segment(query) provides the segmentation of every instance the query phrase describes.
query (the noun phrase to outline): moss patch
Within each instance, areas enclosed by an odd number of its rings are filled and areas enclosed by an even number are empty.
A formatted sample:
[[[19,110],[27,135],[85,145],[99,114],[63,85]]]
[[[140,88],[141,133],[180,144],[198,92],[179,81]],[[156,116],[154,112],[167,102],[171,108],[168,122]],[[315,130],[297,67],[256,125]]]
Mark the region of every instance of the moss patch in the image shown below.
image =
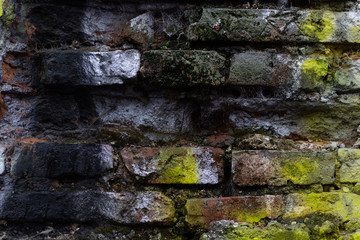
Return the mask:
[[[336,18],[334,14],[332,12],[328,11],[312,11],[312,12],[308,14],[301,24],[301,29],[307,37],[308,36],[311,40],[323,42],[328,42],[331,40],[336,29]]]

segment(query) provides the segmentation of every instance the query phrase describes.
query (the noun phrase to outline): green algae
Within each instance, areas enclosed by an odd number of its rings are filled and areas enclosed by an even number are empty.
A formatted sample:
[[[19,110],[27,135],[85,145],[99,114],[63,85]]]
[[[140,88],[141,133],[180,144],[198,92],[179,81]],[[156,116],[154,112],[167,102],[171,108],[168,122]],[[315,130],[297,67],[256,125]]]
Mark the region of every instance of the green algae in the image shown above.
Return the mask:
[[[160,165],[165,166],[159,173],[159,177],[155,179],[157,183],[172,184],[196,184],[198,181],[198,170],[197,163],[194,152],[193,148],[169,148],[160,150],[159,157],[158,155],[157,159]]]
[[[329,63],[326,59],[322,58],[308,58],[310,59],[305,60],[301,67],[302,72],[303,76],[301,80],[301,87],[305,89],[314,89],[323,86],[327,76],[328,75]]]
[[[332,12],[328,11],[311,11],[305,18],[302,22],[300,28],[304,33],[309,38],[314,41],[327,42],[331,40],[336,29],[336,17]]]
[[[5,0],[0,0],[0,18],[3,14],[3,7]]]
[[[340,149],[339,148],[338,153],[339,160],[342,164],[339,171],[339,178],[341,183],[355,183],[360,182],[360,150],[358,149]]]

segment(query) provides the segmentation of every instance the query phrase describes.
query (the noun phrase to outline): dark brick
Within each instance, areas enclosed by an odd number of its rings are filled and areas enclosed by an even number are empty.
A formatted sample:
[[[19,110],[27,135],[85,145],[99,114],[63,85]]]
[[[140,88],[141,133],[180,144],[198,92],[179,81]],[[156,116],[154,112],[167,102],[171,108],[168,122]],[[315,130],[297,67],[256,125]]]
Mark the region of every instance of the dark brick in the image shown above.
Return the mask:
[[[112,150],[111,146],[107,145],[89,144],[68,144],[46,143],[37,143],[33,145],[24,144],[16,146],[14,156],[13,154],[11,172],[12,176],[19,178],[28,177],[36,177],[57,178],[65,176],[78,177],[98,177],[105,173],[113,167]]]

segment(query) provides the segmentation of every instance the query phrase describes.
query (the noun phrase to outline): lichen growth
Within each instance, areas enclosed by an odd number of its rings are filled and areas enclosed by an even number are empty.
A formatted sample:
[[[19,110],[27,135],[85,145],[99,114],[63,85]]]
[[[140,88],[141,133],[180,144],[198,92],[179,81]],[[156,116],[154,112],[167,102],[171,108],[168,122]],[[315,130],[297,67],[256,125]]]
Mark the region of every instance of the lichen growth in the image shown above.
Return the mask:
[[[308,36],[311,40],[323,42],[328,42],[331,40],[336,29],[336,17],[332,12],[328,11],[311,11],[305,18],[301,24],[301,29],[307,37]]]
[[[6,0],[0,0],[0,18],[3,14],[3,9],[4,1]]]
[[[316,177],[320,175],[320,172],[319,165],[315,160],[314,162],[307,158],[303,158],[300,157],[292,159],[288,159],[285,163],[282,168],[283,173],[286,178],[296,184],[302,185],[311,184]]]
[[[281,224],[277,222],[270,222],[266,227],[262,228],[251,226],[242,225],[229,221],[222,221],[215,223],[211,231],[202,235],[200,240],[249,240],[253,239],[260,240],[286,240],[290,239],[295,240],[303,240],[310,239],[309,230],[305,228],[304,224],[296,224],[288,226]]]
[[[360,43],[360,25],[355,25],[351,26],[349,33],[350,36],[348,37],[350,38],[349,41],[350,42]]]
[[[329,139],[333,140],[337,139],[348,139],[352,137],[356,136],[356,129],[360,122],[360,106],[356,105],[342,105],[337,107],[333,106],[321,106],[311,109],[307,109],[299,112],[298,116],[299,116],[301,124],[303,128],[303,132],[305,136],[311,139]]]
[[[325,192],[323,193],[299,194],[294,194],[290,195],[290,199],[295,199],[291,207],[289,204],[286,214],[284,214],[284,218],[291,219],[305,217],[312,214],[317,213],[324,213],[331,214],[340,218],[344,222],[349,220],[353,217],[360,218],[360,213],[358,210],[358,206],[360,206],[360,196],[350,193],[345,193]]]
[[[310,58],[306,60],[305,60],[301,67],[303,75],[302,79],[301,80],[301,84],[302,88],[309,89],[314,89],[322,86],[324,83],[328,74],[329,64],[327,60],[323,58]]]
[[[174,184],[196,184],[198,181],[198,168],[195,156],[194,150],[191,148],[169,148],[160,150],[158,158],[159,164],[165,166],[159,174],[159,176],[156,180],[157,183]]]

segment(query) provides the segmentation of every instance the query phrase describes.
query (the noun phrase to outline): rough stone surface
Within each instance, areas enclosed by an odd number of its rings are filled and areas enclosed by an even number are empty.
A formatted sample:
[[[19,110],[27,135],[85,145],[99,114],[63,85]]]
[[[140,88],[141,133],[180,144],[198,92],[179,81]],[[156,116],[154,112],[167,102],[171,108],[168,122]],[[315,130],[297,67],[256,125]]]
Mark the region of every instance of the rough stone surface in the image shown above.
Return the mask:
[[[52,2],[32,5],[28,4],[22,4],[22,10],[26,18],[22,19],[26,28],[24,30],[19,26],[19,31],[26,31],[27,38],[23,37],[23,40],[27,40],[41,46],[57,46],[61,44],[78,44],[93,45],[99,42],[103,43],[116,44],[120,43],[120,34],[127,21],[132,18],[134,14],[130,7],[128,12],[120,8],[115,11],[99,6],[90,6],[83,2],[77,0],[75,4],[67,4],[66,8],[62,3]]]
[[[287,84],[292,82],[291,70],[289,64],[290,59],[288,56],[279,54],[277,55],[266,52],[246,52],[244,53],[238,53],[233,56],[231,60],[230,74],[229,79],[230,83],[236,85],[247,85],[276,86]]]
[[[333,12],[326,10],[315,10],[289,11],[262,9],[226,9],[204,8],[200,20],[190,25],[187,32],[188,39],[192,41],[241,41],[264,42],[347,42],[355,43],[359,42],[359,34],[356,32],[359,27],[359,18],[356,12]]]
[[[46,143],[37,143],[33,145],[18,145],[15,149],[12,160],[11,175],[18,178],[33,177],[57,178],[66,176],[77,177],[98,177],[105,173],[113,167],[112,150],[111,146],[107,145],[87,144],[68,144]]]
[[[0,175],[3,175],[5,172],[5,164],[6,150],[5,146],[0,145]]]
[[[338,152],[339,162],[340,160],[341,165],[339,173],[340,178],[340,182],[345,183],[355,183],[360,182],[360,150],[356,149],[339,149]]]
[[[152,51],[143,52],[142,59],[142,66],[140,71],[145,79],[152,83],[155,83],[164,86],[185,86],[208,85],[219,85],[224,83],[225,79],[225,58],[216,52],[214,51],[205,51],[195,50],[191,51],[175,50],[172,51],[168,50],[156,50]]]
[[[302,240],[308,240],[312,238],[310,238],[309,229],[306,228],[305,224],[293,224],[289,225],[281,224],[275,221],[270,222],[267,226],[263,228],[246,225],[242,225],[236,222],[232,221],[222,220],[214,223],[210,229],[209,232],[205,233],[201,236],[200,240],[217,240],[240,239],[254,239],[261,240],[276,239],[283,240],[287,239]]]
[[[231,197],[212,198],[200,199],[189,199],[186,204],[186,212],[187,210],[186,220],[190,226],[193,226],[209,228],[212,222],[220,220],[233,220],[243,222],[251,222],[249,223],[257,222],[264,218],[274,219],[278,217],[282,214],[284,207],[284,203],[281,196],[263,195],[265,196],[253,196]]]
[[[130,125],[136,128],[141,129],[145,132],[149,130],[156,133],[182,133],[191,132],[193,129],[193,124],[191,116],[193,111],[193,106],[190,102],[173,101],[160,98],[152,98],[147,100],[137,99],[128,99],[110,98],[99,96],[94,98],[95,105],[97,114],[100,120],[105,123],[118,122]]]
[[[62,51],[46,52],[44,58],[44,73],[41,82],[45,84],[68,85],[102,85],[123,84],[124,81],[130,79],[135,78],[140,66],[140,53],[136,50],[128,50],[124,51],[118,50],[119,51],[107,52],[88,52],[66,51]]]
[[[356,194],[348,193],[326,192],[321,193],[301,194],[291,194],[287,196],[285,202],[286,210],[281,218],[288,219],[293,219],[305,217],[315,213],[323,213],[330,214],[336,217],[340,217],[343,222],[349,221],[352,218],[360,218],[360,211],[358,207],[360,203],[360,196]]]
[[[147,183],[160,184],[217,184],[222,181],[224,173],[223,158],[224,153],[221,149],[213,148],[191,148],[187,147],[177,148],[158,148],[141,147],[137,148],[124,148],[121,152],[121,156],[128,170],[138,178],[145,178]]]
[[[337,69],[336,73],[335,74],[335,89],[340,92],[355,91],[359,90],[360,88],[360,80],[359,73],[360,61],[358,57],[354,57],[353,59],[349,59],[345,60],[342,61],[342,67]]]
[[[40,79],[40,67],[41,65],[39,57],[35,54],[31,54],[14,52],[10,52],[3,58],[2,67],[2,83],[0,87],[1,92],[12,93],[29,93],[34,92],[39,83]]]
[[[232,169],[233,175],[232,179],[234,183],[239,186],[273,185],[278,186],[286,185],[290,181],[294,184],[302,185],[321,184],[333,184],[334,182],[336,155],[328,152],[298,152],[264,151],[233,151]]]
[[[29,192],[21,194],[12,194],[9,192],[2,192],[0,196],[1,207],[0,214],[0,218],[4,220],[21,221],[77,221],[84,222],[107,221],[124,224],[140,224],[149,223],[168,224],[174,222],[175,212],[173,204],[170,199],[157,192],[144,192],[132,193],[128,192],[116,193],[110,192],[76,191],[74,192]]]
[[[154,18],[152,13],[148,12],[140,15],[132,19],[127,23],[122,32],[122,37],[129,41],[131,41],[140,44],[144,47],[145,47],[149,44],[154,40]]]

